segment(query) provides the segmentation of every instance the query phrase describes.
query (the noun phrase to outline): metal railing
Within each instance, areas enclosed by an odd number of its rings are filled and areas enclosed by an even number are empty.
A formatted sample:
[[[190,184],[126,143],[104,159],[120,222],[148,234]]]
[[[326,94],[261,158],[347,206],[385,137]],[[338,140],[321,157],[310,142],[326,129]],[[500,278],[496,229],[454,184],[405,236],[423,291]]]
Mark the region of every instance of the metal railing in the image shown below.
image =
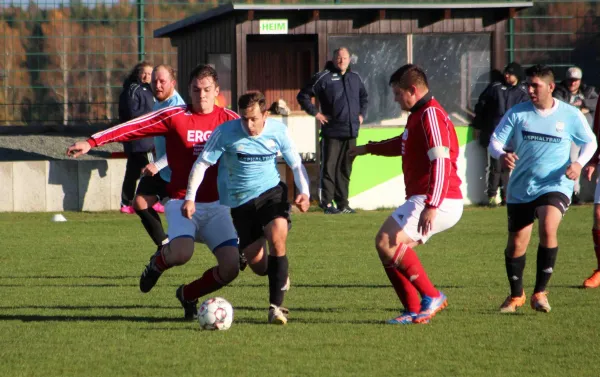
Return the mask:
[[[109,0],[13,0],[0,5],[0,125],[56,124],[67,125],[110,123],[117,119],[117,103],[123,80],[138,60],[148,60],[153,64],[166,63],[176,66],[176,52],[167,39],[152,39],[153,30],[191,15],[219,5],[228,1],[164,0],[131,1]],[[544,63],[556,67],[559,78],[570,65],[577,64],[584,70],[584,79],[594,84],[600,83],[598,57],[600,53],[600,43],[596,41],[600,28],[600,0],[578,1],[536,0],[533,8],[519,12],[507,31],[507,58],[525,65]],[[308,1],[282,1],[253,1],[253,3],[331,3],[345,4],[357,2],[338,0]],[[467,0],[421,0],[417,3],[442,3],[463,2]],[[373,0],[368,2],[381,3],[398,1]],[[488,1],[470,1],[484,3]]]

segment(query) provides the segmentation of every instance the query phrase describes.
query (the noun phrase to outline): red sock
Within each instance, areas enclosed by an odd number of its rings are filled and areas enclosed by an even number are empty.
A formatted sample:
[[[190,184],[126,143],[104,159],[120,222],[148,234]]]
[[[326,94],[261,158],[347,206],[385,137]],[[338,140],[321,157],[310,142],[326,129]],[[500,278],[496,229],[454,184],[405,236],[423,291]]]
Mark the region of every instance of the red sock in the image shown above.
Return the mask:
[[[219,289],[224,286],[218,274],[218,267],[216,266],[212,268],[205,271],[202,277],[183,287],[183,296],[186,301],[192,301],[198,298],[213,292]]]
[[[402,273],[412,284],[421,295],[421,296],[438,297],[439,293],[429,279],[416,253],[411,248],[404,244],[401,244],[398,248],[394,256],[393,262],[397,264]]]
[[[396,265],[384,266],[385,271],[398,297],[406,310],[417,314],[420,310],[420,297],[418,292],[412,284],[398,269]]]
[[[593,240],[594,244],[594,249],[597,260],[598,268],[600,271],[600,230],[596,229],[592,229]]]
[[[167,265],[162,252],[154,259],[154,265],[155,269],[162,273],[163,272],[171,267],[172,266]]]

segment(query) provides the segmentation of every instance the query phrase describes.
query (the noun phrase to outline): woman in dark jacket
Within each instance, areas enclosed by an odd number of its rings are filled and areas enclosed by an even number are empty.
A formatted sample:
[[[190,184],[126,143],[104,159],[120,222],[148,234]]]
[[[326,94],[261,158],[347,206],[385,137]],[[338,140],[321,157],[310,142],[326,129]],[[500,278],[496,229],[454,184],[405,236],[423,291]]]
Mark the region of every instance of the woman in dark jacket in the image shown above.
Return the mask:
[[[123,123],[151,112],[154,104],[154,98],[150,85],[152,72],[153,68],[149,62],[140,62],[133,69],[123,84],[123,90],[119,98],[119,122]],[[132,202],[135,195],[137,181],[140,177],[141,171],[149,162],[153,161],[152,153],[154,148],[153,138],[145,138],[140,140],[124,143],[124,151],[127,157],[127,162],[124,180],[122,186],[121,213],[134,214],[135,212],[132,206]]]

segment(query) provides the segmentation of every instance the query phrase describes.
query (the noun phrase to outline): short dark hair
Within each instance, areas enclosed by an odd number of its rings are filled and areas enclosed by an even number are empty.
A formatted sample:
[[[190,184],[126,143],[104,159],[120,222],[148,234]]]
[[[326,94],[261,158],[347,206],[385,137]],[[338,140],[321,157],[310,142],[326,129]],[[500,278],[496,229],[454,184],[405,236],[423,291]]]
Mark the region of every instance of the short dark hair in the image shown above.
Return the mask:
[[[211,77],[214,82],[216,87],[220,86],[219,85],[218,80],[218,75],[216,70],[210,65],[204,64],[200,64],[194,68],[190,74],[188,83],[188,87],[194,79],[202,79],[207,77]]]
[[[127,79],[128,82],[134,83],[140,81],[139,77],[140,75],[143,71],[145,67],[151,67],[152,69],[152,65],[150,62],[146,61],[141,61],[134,66]]]
[[[530,67],[525,70],[526,77],[538,77],[548,82],[554,82],[555,79],[554,72],[551,67],[546,65],[537,64]]]
[[[266,100],[263,94],[259,90],[254,92],[249,92],[241,96],[238,100],[238,111],[240,111],[252,108],[257,104],[259,105],[259,108],[262,114],[267,110]]]
[[[390,78],[389,83],[390,86],[397,86],[403,89],[407,89],[414,85],[415,86],[421,85],[428,88],[428,84],[427,77],[423,69],[417,65],[411,64],[406,64],[393,73]]]
[[[160,64],[156,66],[155,66],[153,70],[155,71],[161,68],[165,69],[169,74],[172,80],[176,80],[176,74],[172,66],[167,64]]]

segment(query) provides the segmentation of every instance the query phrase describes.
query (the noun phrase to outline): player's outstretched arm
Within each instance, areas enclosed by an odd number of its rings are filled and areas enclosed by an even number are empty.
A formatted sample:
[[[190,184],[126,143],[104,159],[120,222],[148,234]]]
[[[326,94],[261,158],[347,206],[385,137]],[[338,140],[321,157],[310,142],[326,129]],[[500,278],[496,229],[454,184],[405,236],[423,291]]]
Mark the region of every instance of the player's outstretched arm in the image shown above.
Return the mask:
[[[390,156],[388,157],[402,156],[402,135],[396,137],[376,142],[370,142],[365,145],[357,147],[354,151],[357,152],[365,152],[361,154],[370,154],[382,156]]]
[[[76,158],[84,154],[87,154],[90,150],[92,146],[91,146],[89,142],[85,141],[77,141],[72,145],[68,148],[66,153],[68,157]]]
[[[355,157],[364,155],[368,153],[366,147],[366,145],[362,145],[360,146],[351,146],[349,149],[349,155],[351,158],[355,158]]]

